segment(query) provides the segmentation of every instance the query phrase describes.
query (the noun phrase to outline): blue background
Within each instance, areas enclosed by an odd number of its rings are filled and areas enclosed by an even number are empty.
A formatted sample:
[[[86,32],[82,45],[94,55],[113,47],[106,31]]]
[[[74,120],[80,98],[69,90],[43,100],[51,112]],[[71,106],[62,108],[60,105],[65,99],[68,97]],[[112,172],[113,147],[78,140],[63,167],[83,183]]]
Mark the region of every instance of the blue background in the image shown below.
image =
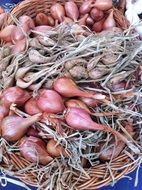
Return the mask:
[[[139,179],[137,187],[134,187],[136,172],[136,170],[128,175],[129,177],[130,178],[126,177],[118,181],[113,187],[109,186],[99,189],[102,190],[142,190],[142,168],[140,167],[139,173],[138,177]],[[24,190],[24,188],[16,186],[10,183],[7,183],[9,184],[6,187],[2,187],[0,184],[0,190]],[[0,0],[0,5],[4,5],[6,3],[17,3],[20,1],[18,0]],[[36,188],[31,187],[32,190],[36,190]],[[8,7],[7,6],[6,11],[8,11]]]

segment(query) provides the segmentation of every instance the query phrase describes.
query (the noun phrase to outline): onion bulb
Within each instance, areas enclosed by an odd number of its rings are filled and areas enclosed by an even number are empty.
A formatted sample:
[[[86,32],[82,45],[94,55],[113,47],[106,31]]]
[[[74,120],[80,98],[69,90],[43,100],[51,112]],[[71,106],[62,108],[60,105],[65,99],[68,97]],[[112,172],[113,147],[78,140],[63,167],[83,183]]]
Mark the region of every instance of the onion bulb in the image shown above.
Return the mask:
[[[104,15],[103,11],[99,10],[99,9],[95,7],[91,10],[90,14],[92,18],[94,21],[98,21],[102,19],[104,16]]]
[[[83,15],[90,12],[91,9],[94,5],[94,0],[85,0],[81,5],[79,11],[81,15]]]
[[[4,118],[2,121],[1,125],[2,137],[9,142],[14,142],[20,140],[25,134],[30,126],[36,122],[40,120],[40,118],[41,114],[36,114],[36,115],[28,117],[29,118],[23,118],[19,116],[15,115],[11,115]]]
[[[78,8],[76,4],[73,0],[68,0],[70,1],[65,2],[65,9],[67,17],[68,17],[75,21],[79,18],[79,12]]]
[[[51,7],[50,9],[51,15],[54,19],[59,21],[62,22],[65,15],[65,10],[63,6],[59,3],[54,3]]]
[[[23,106],[24,104],[31,96],[28,91],[27,91],[15,86],[16,87],[10,87],[4,90],[1,96],[1,101],[5,106],[9,107],[12,103],[17,104],[17,106]]]
[[[42,91],[41,89],[37,98],[37,105],[41,111],[49,113],[58,113],[63,111],[64,110],[64,106],[63,101],[61,97],[56,91],[52,90],[50,90],[42,89]]]
[[[104,22],[103,27],[104,31],[105,30],[112,28],[116,26],[116,23],[113,16],[113,12],[112,10],[109,14],[109,15]]]
[[[5,27],[5,28],[0,31],[0,39],[5,41],[6,42],[11,42],[12,41],[11,37],[13,30],[16,30],[14,29],[18,27],[14,25],[9,25]]]
[[[99,9],[103,11],[104,11],[108,10],[112,8],[113,4],[112,0],[96,0],[94,6]]]
[[[23,157],[29,161],[35,163],[39,162],[40,164],[45,165],[46,165],[52,161],[53,159],[47,152],[45,143],[44,142],[44,141],[38,138],[30,136],[31,137],[25,137],[21,140],[20,145],[20,152]]]
[[[24,108],[26,113],[28,113],[30,115],[34,115],[41,112],[41,111],[37,105],[37,100],[33,98],[32,98],[28,100],[25,104]]]
[[[87,111],[80,108],[68,108],[66,111],[65,115],[65,119],[67,123],[72,129],[82,131],[89,130],[96,131],[96,130],[100,131],[109,132],[129,146],[134,152],[139,152],[139,150],[133,145],[132,144],[127,138],[120,133],[114,129],[105,125],[99,124],[93,121],[90,116],[89,113],[85,112]]]
[[[47,152],[53,157],[58,157],[62,155],[67,156],[67,154],[65,150],[61,145],[57,145],[57,142],[53,139],[52,139],[48,141],[47,146]]]
[[[60,94],[65,97],[76,97],[74,96],[83,97],[98,99],[102,99],[101,100],[105,98],[105,96],[101,94],[94,94],[80,90],[79,88],[72,79],[66,77],[62,77],[57,79],[56,79],[53,84],[53,86],[54,90],[58,92]]]
[[[46,14],[42,13],[39,13],[36,15],[35,22],[37,26],[44,25],[48,25],[48,16]]]

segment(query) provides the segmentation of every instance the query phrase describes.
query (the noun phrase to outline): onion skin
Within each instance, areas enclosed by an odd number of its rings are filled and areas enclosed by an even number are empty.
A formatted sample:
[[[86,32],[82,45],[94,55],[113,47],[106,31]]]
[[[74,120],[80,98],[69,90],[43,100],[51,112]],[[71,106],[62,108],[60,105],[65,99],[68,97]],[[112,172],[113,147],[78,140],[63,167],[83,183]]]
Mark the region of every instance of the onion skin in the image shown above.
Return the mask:
[[[105,21],[105,18],[103,18],[103,19],[97,22],[95,22],[92,28],[93,31],[99,33],[97,32],[101,32],[103,29],[103,25]]]
[[[0,105],[0,123],[1,123],[3,118],[8,115],[9,111],[10,111],[9,108],[5,107],[4,105]]]
[[[15,115],[8,116],[3,119],[1,125],[2,137],[9,142],[15,142],[21,139],[26,133],[29,127],[36,122],[40,120],[41,114],[36,114],[36,115],[28,117],[29,118],[23,118],[19,116]]]
[[[99,102],[100,101],[95,100],[92,98],[90,98],[80,97],[80,100],[84,102],[87,106],[92,107],[96,108],[94,107],[98,106]]]
[[[94,94],[80,90],[79,88],[71,78],[63,77],[56,79],[53,84],[53,86],[54,90],[60,94],[65,97],[69,97],[68,98],[77,96],[80,97],[84,97],[97,99],[101,99],[101,100],[105,98],[105,96],[101,94]]]
[[[8,107],[13,103],[18,105],[16,106],[23,106],[24,104],[31,96],[27,91],[15,86],[16,87],[11,87],[4,90],[1,96],[1,102],[7,107]]]
[[[60,145],[57,145],[56,147],[57,142],[53,139],[52,139],[48,141],[47,146],[47,151],[49,154],[50,155],[53,157],[60,157],[61,155],[61,154],[65,156],[67,156],[67,153],[66,153],[64,148]]]
[[[36,16],[35,21],[36,25],[39,26],[44,25],[48,25],[48,18],[46,14],[42,13],[38,13]]]
[[[96,0],[94,6],[99,9],[103,11],[104,11],[108,10],[112,8],[113,4],[112,0]]]
[[[33,19],[29,16],[25,15],[23,15],[19,17],[19,22],[20,22],[22,27],[25,32],[29,32],[31,28],[32,30],[35,26]]]
[[[76,99],[71,99],[67,101],[66,100],[65,104],[67,108],[73,108],[71,107],[77,108],[81,108],[85,110],[89,113],[90,113],[90,111],[88,107],[87,108],[87,104],[86,106],[85,103],[80,100]]]
[[[14,29],[12,33],[11,38],[14,43],[19,42],[17,41],[24,39],[22,38],[26,38],[25,37],[22,31],[19,27],[18,27],[14,28]]]
[[[100,10],[95,7],[91,10],[90,14],[91,18],[95,21],[101,21],[99,20],[103,19],[104,15],[103,11]]]
[[[38,26],[33,29],[34,31],[38,32],[45,33],[50,30],[52,30],[52,27],[51,26],[47,26],[43,25],[44,26]],[[37,36],[36,32],[35,34],[34,32],[34,36]]]
[[[44,89],[40,90],[40,92],[37,98],[37,105],[41,111],[49,113],[59,113],[63,111],[64,110],[64,106],[63,101],[61,97],[56,91],[52,90],[49,90]]]
[[[62,22],[65,15],[65,10],[63,6],[59,3],[54,3],[51,7],[50,9],[51,15],[54,19],[59,21]]]
[[[39,131],[36,129],[32,127],[30,127],[27,131],[26,135],[28,136],[39,137]]]
[[[79,10],[75,2],[71,0],[67,1],[69,2],[65,2],[65,9],[67,17],[71,18],[72,20],[77,21],[77,20],[79,17]]]
[[[41,111],[37,105],[37,100],[33,98],[29,99],[26,103],[24,107],[26,113],[28,113],[30,115],[34,115],[40,113],[41,113]]]
[[[12,48],[11,53],[15,55],[21,53],[25,51],[26,47],[26,39],[24,39],[17,41],[17,42]]]
[[[46,146],[43,140],[40,139],[35,137],[29,136],[31,137],[25,137],[21,140],[20,145],[20,152],[24,158],[31,162],[36,163],[38,162],[43,165],[46,165],[52,161],[54,159],[47,153],[46,148]]]
[[[116,23],[113,16],[113,11],[111,11],[109,15],[106,19],[103,25],[103,30],[111,29],[112,28],[116,26]]]
[[[94,21],[89,15],[86,20],[86,23],[88,27],[92,28],[92,27],[94,23]]]
[[[105,125],[99,124],[95,122],[91,119],[91,117],[87,111],[80,108],[69,108],[66,110],[65,117],[66,122],[70,127],[71,128],[75,130],[83,131],[88,130],[96,131],[96,130],[100,131],[109,132],[113,134],[114,136],[122,141],[130,147],[131,147],[131,144],[127,138],[120,133],[114,129]],[[134,148],[133,151],[135,151]],[[138,149],[137,151],[139,152]]]
[[[14,29],[18,27],[14,25],[9,25],[7,26],[3,29],[0,31],[0,39],[5,41],[6,42],[11,42],[12,41],[11,36]]]
[[[90,12],[91,8],[94,6],[93,2],[94,4],[94,0],[85,0],[81,5],[79,9],[80,14],[83,15]]]
[[[55,20],[51,17],[53,16],[48,16],[48,22],[49,26],[52,26],[52,28],[55,24]]]

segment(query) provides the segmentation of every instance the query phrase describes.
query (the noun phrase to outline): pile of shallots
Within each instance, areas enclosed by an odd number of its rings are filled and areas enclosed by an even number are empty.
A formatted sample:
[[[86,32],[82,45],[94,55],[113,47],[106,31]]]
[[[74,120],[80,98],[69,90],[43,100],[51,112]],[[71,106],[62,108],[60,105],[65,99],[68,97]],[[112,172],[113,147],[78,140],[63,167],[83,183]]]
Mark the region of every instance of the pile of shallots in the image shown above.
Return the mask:
[[[113,4],[112,0],[85,0],[79,7],[73,0],[69,0],[62,5],[61,3],[53,3],[50,9],[50,12],[47,16],[46,14],[41,12],[37,14],[35,18],[33,20],[30,16],[24,15],[20,16],[17,21],[17,19],[13,16],[13,20],[15,24],[11,24],[1,29],[0,34],[0,40],[4,42],[6,44],[12,46],[12,50],[11,53],[16,54],[25,50],[26,48],[26,40],[29,35],[32,37],[36,35],[36,34],[31,31],[36,31],[37,33],[46,32],[53,29],[55,27],[60,24],[69,25],[73,25],[71,24],[75,23],[83,27],[86,27],[86,29],[92,31],[96,33],[113,28],[113,27],[117,26],[116,21],[114,18],[113,11]],[[1,28],[7,15],[6,13],[2,13],[0,16],[0,28]],[[122,16],[121,14],[120,17]]]

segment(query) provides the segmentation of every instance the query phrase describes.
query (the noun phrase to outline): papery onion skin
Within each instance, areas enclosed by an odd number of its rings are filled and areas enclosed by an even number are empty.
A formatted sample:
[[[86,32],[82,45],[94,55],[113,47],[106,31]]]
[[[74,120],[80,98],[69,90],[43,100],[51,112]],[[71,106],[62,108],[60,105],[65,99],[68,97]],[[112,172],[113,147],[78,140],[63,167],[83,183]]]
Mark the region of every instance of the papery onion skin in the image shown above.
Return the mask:
[[[61,97],[56,91],[52,90],[41,89],[37,98],[37,104],[40,110],[44,112],[51,113],[59,113],[63,111],[64,109],[64,105],[63,101]]]
[[[51,162],[54,159],[47,153],[46,148],[46,146],[43,140],[40,139],[35,137],[29,136],[31,137],[25,137],[21,140],[20,145],[20,152],[25,158],[26,159],[31,162],[35,163],[39,163],[38,162],[43,165],[45,165]]]
[[[17,106],[23,106],[24,104],[31,96],[29,92],[20,88],[16,86],[15,87],[11,87],[4,90],[1,96],[1,101],[5,106],[9,107],[12,103],[17,104]]]

